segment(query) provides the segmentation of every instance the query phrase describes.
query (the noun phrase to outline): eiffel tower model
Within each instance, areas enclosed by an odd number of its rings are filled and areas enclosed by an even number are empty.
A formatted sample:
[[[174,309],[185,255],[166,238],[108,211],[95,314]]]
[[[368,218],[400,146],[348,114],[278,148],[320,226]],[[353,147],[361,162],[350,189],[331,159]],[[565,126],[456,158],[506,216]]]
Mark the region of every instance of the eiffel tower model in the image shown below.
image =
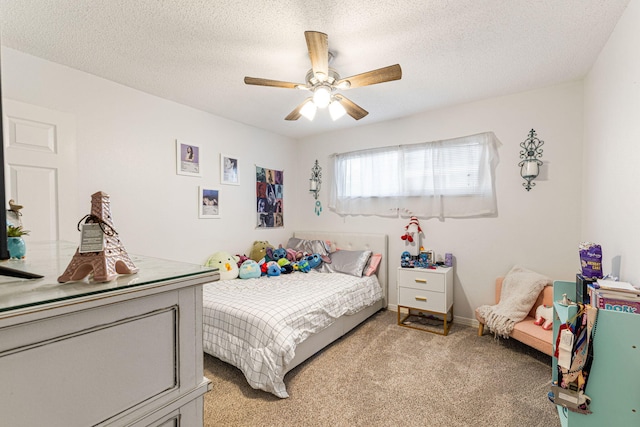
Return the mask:
[[[111,215],[109,195],[100,191],[92,195],[91,212],[88,222],[100,223],[104,236],[104,247],[102,251],[81,253],[78,248],[66,270],[57,280],[61,283],[72,281],[82,280],[93,271],[93,281],[100,282],[107,282],[116,278],[118,274],[130,274],[137,273],[138,269],[129,257],[114,228]]]

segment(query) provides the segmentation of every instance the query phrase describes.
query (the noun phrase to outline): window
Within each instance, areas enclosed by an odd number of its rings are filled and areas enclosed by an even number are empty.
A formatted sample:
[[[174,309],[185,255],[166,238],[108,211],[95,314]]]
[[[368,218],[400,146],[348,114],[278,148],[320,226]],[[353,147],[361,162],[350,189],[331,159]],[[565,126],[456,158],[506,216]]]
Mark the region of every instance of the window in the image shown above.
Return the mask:
[[[497,214],[494,179],[495,168],[499,160],[497,150],[501,142],[490,132],[465,137],[417,144],[378,148],[334,155],[334,179],[330,199],[330,208],[342,215],[416,216],[429,218],[493,216]]]

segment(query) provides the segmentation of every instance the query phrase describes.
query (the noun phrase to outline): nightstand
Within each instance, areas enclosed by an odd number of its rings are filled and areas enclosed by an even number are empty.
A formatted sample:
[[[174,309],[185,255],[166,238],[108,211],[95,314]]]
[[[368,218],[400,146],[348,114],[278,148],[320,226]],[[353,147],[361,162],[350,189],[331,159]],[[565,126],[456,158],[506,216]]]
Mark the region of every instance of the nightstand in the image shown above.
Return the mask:
[[[397,278],[398,306],[398,325],[440,334],[447,335],[450,325],[453,321],[453,269],[449,267],[437,267],[436,269],[406,268],[399,267]],[[421,326],[421,320],[427,321],[435,314],[443,317],[443,331],[429,329]],[[403,319],[403,309],[408,313]],[[449,312],[451,312],[451,320],[447,321]]]

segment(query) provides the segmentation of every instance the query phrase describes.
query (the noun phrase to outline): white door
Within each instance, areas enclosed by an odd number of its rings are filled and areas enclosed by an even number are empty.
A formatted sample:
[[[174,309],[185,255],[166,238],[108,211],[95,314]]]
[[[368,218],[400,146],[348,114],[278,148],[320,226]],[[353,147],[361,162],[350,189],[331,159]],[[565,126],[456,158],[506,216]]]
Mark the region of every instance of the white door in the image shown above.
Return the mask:
[[[26,103],[5,99],[3,99],[5,152],[7,188],[6,202],[13,198],[15,203],[23,206],[21,219],[24,229],[30,230],[29,236],[25,236],[25,241],[78,240],[76,225],[80,218],[77,205],[77,181],[76,126],[74,115],[44,108]]]

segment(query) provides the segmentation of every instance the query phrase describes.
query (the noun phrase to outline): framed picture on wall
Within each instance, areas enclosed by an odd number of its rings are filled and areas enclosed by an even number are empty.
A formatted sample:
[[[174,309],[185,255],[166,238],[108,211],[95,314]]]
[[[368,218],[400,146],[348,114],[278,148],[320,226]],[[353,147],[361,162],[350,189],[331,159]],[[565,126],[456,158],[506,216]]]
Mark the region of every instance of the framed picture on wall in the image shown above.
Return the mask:
[[[202,176],[200,163],[201,157],[201,149],[199,145],[187,142],[183,140],[176,140],[176,171],[178,175],[198,176],[198,177]]]
[[[221,173],[220,182],[227,185],[239,185],[239,161],[237,157],[223,154],[220,154],[220,169]]]
[[[283,177],[283,171],[261,167],[256,165],[256,199],[257,221],[257,228],[280,228],[284,226],[284,222],[283,213],[284,209],[283,200],[283,188],[284,184]]]
[[[210,187],[200,186],[199,187],[198,210],[199,214],[199,218],[211,218],[216,219],[220,218],[220,201],[219,197],[220,195],[219,190],[214,189]]]

